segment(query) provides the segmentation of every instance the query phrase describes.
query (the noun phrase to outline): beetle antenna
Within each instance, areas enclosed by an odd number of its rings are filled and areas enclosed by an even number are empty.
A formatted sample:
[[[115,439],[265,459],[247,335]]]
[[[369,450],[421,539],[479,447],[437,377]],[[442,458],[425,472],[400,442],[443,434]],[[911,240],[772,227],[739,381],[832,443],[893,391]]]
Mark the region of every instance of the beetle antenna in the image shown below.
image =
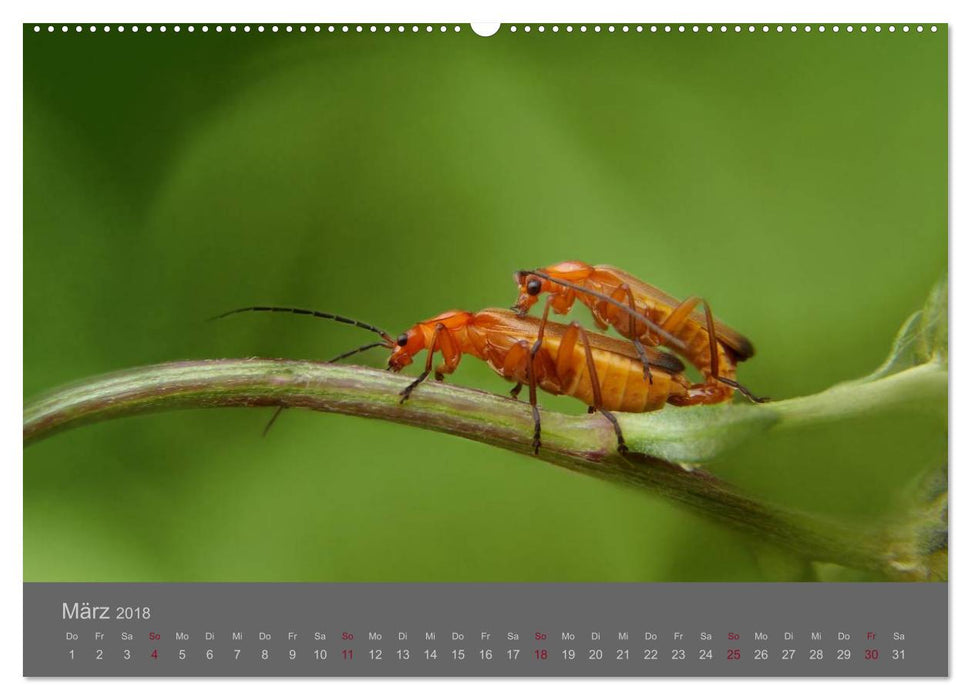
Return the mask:
[[[213,317],[207,320],[218,320],[234,314],[251,311],[264,312],[273,312],[290,313],[300,315],[306,315],[329,320],[333,320],[342,323],[355,326],[375,333],[383,338],[388,347],[393,346],[394,341],[388,333],[372,325],[340,315],[306,309],[291,307],[267,306],[251,306],[232,310]]]
[[[328,363],[335,363],[361,352],[378,347],[387,347],[386,343],[380,342],[371,343],[347,352],[328,360]]]
[[[642,313],[622,302],[607,295],[568,281],[557,278],[536,270],[520,270],[519,275],[534,275],[545,279],[562,286],[593,296],[622,309],[640,321],[646,324],[649,329],[665,339],[665,344],[683,350],[687,349],[684,342],[662,328]]]

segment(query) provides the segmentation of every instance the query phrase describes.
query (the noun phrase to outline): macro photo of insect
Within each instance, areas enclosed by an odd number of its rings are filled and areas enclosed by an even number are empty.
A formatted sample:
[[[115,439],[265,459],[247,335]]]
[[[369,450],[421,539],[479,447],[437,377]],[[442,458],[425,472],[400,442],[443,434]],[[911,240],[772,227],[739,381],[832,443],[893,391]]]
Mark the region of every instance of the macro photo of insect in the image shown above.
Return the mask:
[[[756,403],[762,401],[734,379],[736,363],[755,354],[751,342],[713,317],[707,302],[694,296],[681,302],[615,268],[568,261],[545,270],[519,272],[520,298],[511,310],[489,309],[476,313],[451,310],[419,323],[395,339],[377,327],[339,315],[294,307],[256,306],[233,310],[218,317],[249,311],[292,313],[336,321],[368,330],[382,337],[382,342],[368,344],[337,356],[332,363],[378,346],[392,350],[387,367],[396,372],[411,364],[416,353],[426,351],[424,371],[400,392],[402,404],[433,371],[437,382],[455,371],[464,353],[480,359],[506,380],[514,381],[513,398],[527,385],[534,423],[532,446],[535,455],[541,446],[541,420],[537,405],[537,388],[555,395],[573,396],[609,420],[616,434],[618,451],[629,451],[613,410],[636,413],[656,410],[668,403],[679,406],[719,403],[731,399],[736,388]],[[630,344],[591,332],[575,321],[568,326],[547,320],[551,308],[564,315],[577,300],[589,307],[599,328],[617,327]],[[685,367],[678,358],[655,348],[666,341],[704,374],[704,382],[692,383],[683,375]],[[544,290],[548,295],[541,320],[525,315]],[[436,366],[435,354],[441,354],[442,364]],[[705,313],[693,312],[700,305]]]
[[[24,574],[26,581],[483,581],[938,581],[948,573],[947,48],[944,36],[698,36],[509,32],[485,38],[471,32],[165,35],[24,35]]]

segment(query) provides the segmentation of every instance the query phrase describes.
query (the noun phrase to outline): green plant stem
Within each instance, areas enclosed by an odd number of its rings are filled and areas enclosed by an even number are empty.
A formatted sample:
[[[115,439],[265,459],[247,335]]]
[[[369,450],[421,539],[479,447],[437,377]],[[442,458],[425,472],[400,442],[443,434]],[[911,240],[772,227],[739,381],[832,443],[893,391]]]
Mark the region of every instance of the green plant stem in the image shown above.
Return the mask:
[[[837,384],[820,394],[796,398],[774,403],[773,408],[783,418],[779,426],[789,428],[806,424],[837,421],[872,413],[875,406],[885,409],[903,405],[912,405],[917,401],[927,402],[946,414],[948,381],[946,368],[942,363],[930,361],[872,381],[854,381]]]
[[[422,385],[404,405],[398,395],[411,379],[367,368],[290,360],[246,359],[176,362],[128,370],[63,388],[29,403],[24,409],[24,444],[30,444],[65,429],[117,417],[181,408],[280,406],[379,418],[468,438],[524,454],[531,454],[532,418],[527,403],[475,390],[431,381]],[[564,468],[659,494],[810,560],[831,562],[880,573],[891,578],[922,578],[921,568],[882,533],[866,533],[829,520],[775,508],[744,496],[733,486],[700,469],[689,469],[659,458],[641,454],[619,455],[613,430],[602,417],[542,413],[543,445],[538,458]],[[863,384],[854,395],[859,402],[859,392],[873,391]],[[785,413],[785,401],[773,405]]]

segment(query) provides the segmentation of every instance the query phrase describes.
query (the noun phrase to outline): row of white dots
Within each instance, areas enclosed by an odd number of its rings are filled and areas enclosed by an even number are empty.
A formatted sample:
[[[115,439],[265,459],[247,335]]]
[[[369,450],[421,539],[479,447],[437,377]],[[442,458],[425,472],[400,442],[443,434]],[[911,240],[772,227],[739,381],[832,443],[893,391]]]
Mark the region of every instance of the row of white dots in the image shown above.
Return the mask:
[[[688,31],[695,33],[703,31],[710,33],[717,31],[724,33],[730,31],[737,33],[747,32],[754,33],[758,32],[769,33],[774,29],[778,34],[786,31],[787,26],[779,25],[650,25],[647,29],[654,34],[660,31],[667,33],[674,31],[681,33]],[[836,33],[841,32],[841,27],[837,25],[831,26],[822,25],[816,26],[808,25],[802,26],[788,25],[789,31],[795,33],[801,29],[805,32],[817,31],[822,32],[830,31]],[[626,33],[631,31],[632,27],[628,25],[617,26],[609,25],[605,28],[610,33],[619,30]],[[860,32],[866,32],[871,28],[866,25],[856,25]],[[646,28],[642,25],[637,25],[632,28],[639,33],[644,32]],[[899,28],[905,33],[911,31],[911,25],[903,25]],[[855,29],[854,25],[848,25],[844,27],[846,32],[852,33]],[[890,25],[885,28],[892,33],[897,31],[897,26]],[[599,25],[594,25],[591,29],[595,32],[601,32],[603,28]],[[879,33],[883,28],[879,25],[873,25],[872,30]],[[534,28],[539,32],[546,32],[546,27],[541,25]],[[921,32],[925,29],[923,25],[915,25],[916,32]],[[515,24],[509,27],[509,32],[515,32],[519,29]],[[532,26],[524,26],[521,30],[528,33],[532,30]],[[554,32],[559,32],[560,28],[557,24],[549,28]],[[573,32],[575,28],[571,25],[567,25],[564,31]],[[581,25],[578,29],[582,32],[587,32],[589,27]],[[938,32],[938,26],[930,26],[930,32]]]
[[[611,33],[619,30],[625,33],[632,31],[640,33],[646,30],[652,33],[662,32],[697,33],[730,32],[767,33],[774,31],[782,34],[787,28],[791,32],[840,32],[841,26],[783,25],[692,25],[648,25],[622,26],[607,25],[606,30]],[[330,33],[340,32],[345,33],[353,32],[360,33],[367,31],[375,33],[382,29],[386,34],[395,31],[402,33],[409,31],[416,33],[421,31],[432,32],[436,29],[430,25],[393,26],[363,25],[284,25],[282,30],[289,33],[296,31],[301,33],[326,31]],[[276,32],[282,31],[278,24],[267,27],[261,25],[254,26],[246,25],[239,27],[230,24],[225,29],[232,33],[239,31]],[[114,27],[105,24],[101,29],[105,32],[117,31],[122,33],[127,30],[136,33],[141,30],[138,25],[118,25]],[[866,25],[846,25],[842,30],[850,34],[856,29],[864,33],[871,29]],[[67,25],[47,25],[46,32],[53,33],[59,28],[62,33],[70,32],[71,28]],[[597,34],[605,28],[597,24],[589,28],[585,25],[581,25],[575,28],[582,33],[586,32],[590,29]],[[164,25],[157,27],[157,31],[164,33],[169,30],[178,34],[183,29],[178,25],[168,27]],[[570,34],[575,30],[574,25],[567,25],[561,28]],[[891,33],[897,32],[898,27],[890,24],[885,30]],[[909,25],[903,25],[899,27],[902,32],[907,33],[913,28]],[[521,27],[512,25],[507,28],[510,33],[516,33]],[[543,34],[548,28],[540,24],[534,29]],[[207,24],[198,28],[203,34],[211,30]],[[555,33],[561,31],[560,25],[552,25],[549,29]],[[147,25],[141,29],[148,33],[154,32],[153,26]],[[879,33],[884,29],[879,25],[873,25],[872,31]],[[532,31],[533,26],[521,26],[522,31],[528,33]],[[915,25],[914,29],[919,33],[925,30],[924,25]],[[447,32],[450,28],[444,24],[438,27],[440,32]],[[184,28],[190,33],[195,32],[197,27],[191,25]],[[224,28],[221,24],[213,27],[215,32],[223,32]],[[73,30],[78,33],[84,32],[84,27],[76,25]],[[43,32],[41,25],[35,25],[33,29],[35,33]],[[97,32],[99,27],[92,25],[87,28],[91,32]],[[938,32],[938,26],[933,25],[929,27],[931,32]],[[461,32],[461,27],[457,25],[451,28],[456,32]]]
[[[347,33],[352,31],[360,33],[367,30],[374,33],[382,29],[387,33],[394,31],[401,33],[408,31],[417,32],[423,29],[427,32],[433,32],[437,28],[429,25],[422,27],[415,25],[408,27],[401,25],[394,27],[387,25],[380,27],[376,25],[367,26],[357,25],[303,25],[267,26],[259,25],[255,26],[245,25],[238,27],[234,25],[225,26],[217,25],[211,28],[216,32],[228,31],[234,33],[238,31],[276,32],[283,31],[290,33],[295,31],[303,33],[310,31],[318,33],[322,31]],[[100,29],[105,32],[117,31],[122,33],[126,31],[137,33],[140,29],[139,25],[119,25],[115,26],[105,25]],[[67,25],[60,26],[48,25],[45,30],[51,33],[59,30],[65,34],[72,29]],[[176,25],[171,27],[157,26],[157,31],[163,33],[169,30],[176,33],[182,32],[183,27]],[[150,34],[155,28],[149,24],[140,28]],[[85,28],[77,24],[73,30],[78,33],[83,32]],[[93,25],[87,27],[90,32],[97,32],[100,27]],[[197,28],[205,33],[210,31],[208,24]],[[191,25],[184,28],[191,33],[196,31],[197,27]],[[442,32],[447,32],[450,27],[444,25],[437,27]],[[33,29],[38,34],[43,28],[36,24]],[[461,26],[451,27],[454,32],[461,32]]]

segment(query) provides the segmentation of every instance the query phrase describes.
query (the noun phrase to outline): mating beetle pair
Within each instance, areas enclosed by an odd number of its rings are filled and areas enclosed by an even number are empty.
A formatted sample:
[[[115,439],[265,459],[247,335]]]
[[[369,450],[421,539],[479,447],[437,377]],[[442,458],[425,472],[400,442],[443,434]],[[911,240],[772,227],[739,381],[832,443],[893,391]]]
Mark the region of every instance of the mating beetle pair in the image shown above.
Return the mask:
[[[645,412],[659,409],[666,403],[678,406],[717,403],[730,400],[736,389],[755,402],[762,402],[736,380],[736,365],[755,354],[750,340],[714,318],[706,301],[694,296],[681,302],[615,267],[566,261],[554,266],[516,273],[520,296],[512,309],[487,309],[479,312],[449,311],[416,324],[396,338],[375,326],[339,315],[290,307],[256,306],[233,310],[219,317],[246,311],[290,312],[338,321],[374,332],[382,339],[335,357],[333,362],[375,347],[391,349],[388,368],[398,373],[422,350],[428,351],[423,372],[401,392],[402,402],[432,373],[435,353],[441,353],[442,363],[433,370],[437,381],[454,372],[465,353],[483,360],[502,377],[516,383],[511,395],[517,396],[524,385],[528,387],[534,422],[533,451],[537,454],[541,444],[541,426],[536,389],[573,396],[605,416],[614,427],[620,452],[627,451],[619,424],[612,412]],[[588,331],[576,322],[566,325],[548,321],[550,309],[564,315],[578,301],[589,308],[599,329],[613,328],[628,340],[624,341]],[[676,356],[657,349],[662,344],[695,366],[703,376],[702,382],[692,383],[683,374],[685,366]],[[528,311],[544,294],[547,298],[541,318],[527,316]]]

